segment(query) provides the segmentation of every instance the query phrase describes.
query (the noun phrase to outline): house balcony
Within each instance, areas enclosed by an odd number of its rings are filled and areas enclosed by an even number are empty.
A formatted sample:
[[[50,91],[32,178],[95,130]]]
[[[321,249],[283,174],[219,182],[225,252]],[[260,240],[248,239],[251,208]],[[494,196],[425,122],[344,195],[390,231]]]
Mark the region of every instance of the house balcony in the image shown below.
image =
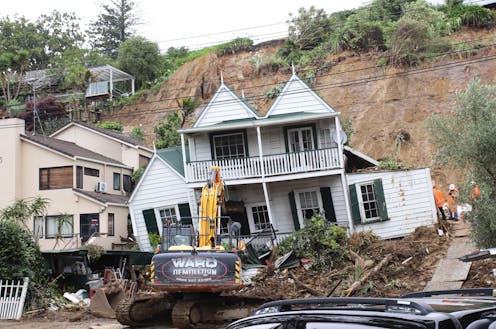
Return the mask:
[[[317,171],[337,169],[342,168],[341,159],[338,148],[327,148],[300,152],[268,155],[231,159],[200,161],[194,161],[186,164],[186,179],[188,183],[203,182],[209,180],[211,166],[220,166],[223,180],[231,180],[268,177],[280,175],[289,175]]]

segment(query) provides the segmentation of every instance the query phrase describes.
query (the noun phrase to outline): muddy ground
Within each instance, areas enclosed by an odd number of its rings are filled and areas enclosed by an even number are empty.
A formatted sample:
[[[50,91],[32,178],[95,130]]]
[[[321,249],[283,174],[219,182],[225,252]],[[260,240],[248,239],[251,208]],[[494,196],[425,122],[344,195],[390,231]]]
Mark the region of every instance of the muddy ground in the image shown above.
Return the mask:
[[[254,284],[239,290],[236,294],[246,296],[255,296],[276,299],[321,296],[327,296],[332,291],[332,296],[382,296],[395,297],[414,291],[421,291],[431,278],[439,260],[445,256],[451,239],[450,235],[438,236],[436,228],[424,228],[418,229],[411,235],[401,239],[384,241],[378,240],[370,234],[354,235],[351,239],[344,263],[338,268],[319,273],[314,270],[311,265],[293,269],[279,270],[268,267],[254,278]],[[38,313],[27,315],[20,321],[0,321],[0,329],[12,328],[27,329],[41,329],[64,328],[77,329],[90,328],[109,329],[122,328],[116,320],[99,318],[90,314],[86,308],[74,307],[70,310]],[[496,267],[496,259],[474,261],[463,288],[484,287],[495,287],[495,279],[491,269]],[[370,273],[370,276],[352,292],[348,290],[356,280]],[[375,273],[371,274],[376,266],[388,256],[389,261]],[[150,328],[167,328],[155,326]]]

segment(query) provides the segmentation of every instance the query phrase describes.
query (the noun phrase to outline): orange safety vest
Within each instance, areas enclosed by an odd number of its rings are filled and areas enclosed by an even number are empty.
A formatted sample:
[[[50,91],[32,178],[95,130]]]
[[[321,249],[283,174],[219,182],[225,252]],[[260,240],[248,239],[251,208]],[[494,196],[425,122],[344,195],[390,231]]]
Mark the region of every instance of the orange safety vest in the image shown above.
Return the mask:
[[[435,202],[437,207],[439,208],[443,206],[446,202],[442,192],[437,188],[434,188],[434,192],[433,190]]]
[[[479,187],[476,185],[475,185],[472,191],[471,196],[472,200],[475,201],[480,198],[481,194]]]

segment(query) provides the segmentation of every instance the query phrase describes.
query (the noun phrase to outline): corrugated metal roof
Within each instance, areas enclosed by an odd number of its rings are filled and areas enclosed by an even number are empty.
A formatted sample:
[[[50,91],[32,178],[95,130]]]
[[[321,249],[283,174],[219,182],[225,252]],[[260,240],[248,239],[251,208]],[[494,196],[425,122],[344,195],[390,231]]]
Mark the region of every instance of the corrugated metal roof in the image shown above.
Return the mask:
[[[123,163],[113,159],[79,146],[74,143],[58,139],[51,137],[39,135],[21,135],[21,138],[31,141],[49,148],[55,151],[62,153],[71,157],[79,157],[106,163],[118,165],[123,167],[127,167]]]

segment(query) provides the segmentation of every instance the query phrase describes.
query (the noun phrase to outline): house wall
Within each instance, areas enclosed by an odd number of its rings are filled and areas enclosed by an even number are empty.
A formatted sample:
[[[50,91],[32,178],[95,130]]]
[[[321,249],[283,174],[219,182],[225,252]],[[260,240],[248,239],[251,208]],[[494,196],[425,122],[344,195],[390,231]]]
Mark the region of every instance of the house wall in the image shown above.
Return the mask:
[[[145,155],[146,157],[151,158],[153,154],[151,151],[131,147],[125,144],[86,128],[73,125],[57,133],[54,137],[60,139],[72,142],[80,146],[91,150],[123,163],[127,166],[131,167],[135,170],[139,168],[139,154]]]
[[[100,170],[100,177],[83,175],[83,190],[94,191],[97,181],[106,181],[108,188],[108,193],[121,194],[121,191],[112,191],[112,172],[121,171],[130,175],[132,170],[86,161],[77,161],[44,149],[29,142],[23,142],[21,170],[23,174],[22,185],[22,198],[31,198],[39,196],[49,199],[46,215],[53,215],[70,214],[74,216],[74,224],[73,231],[76,239],[64,239],[64,244],[71,240],[70,245],[81,246],[80,237],[79,214],[100,213],[100,232],[106,233],[107,227],[107,214],[111,212],[115,213],[115,236],[100,238],[98,243],[105,248],[111,248],[111,244],[120,242],[119,235],[127,237],[127,217],[128,211],[127,207],[114,206],[106,208],[101,203],[79,196],[70,188],[43,190],[39,190],[39,168],[67,166],[73,166],[75,179],[76,165]],[[41,239],[39,243],[42,250],[53,249],[55,245],[54,239]],[[33,230],[32,218],[30,219],[28,227]],[[62,246],[60,241],[57,248]]]
[[[2,183],[2,191],[0,194],[0,209],[1,209],[11,204],[17,199],[22,197],[22,187],[21,182],[22,178],[21,157],[21,152],[22,146],[18,136],[25,132],[24,120],[13,118],[10,119],[1,119],[0,122],[0,180]]]
[[[157,156],[154,157],[147,168],[137,189],[130,200],[129,209],[133,225],[133,231],[141,250],[150,251],[151,249],[142,210],[151,209],[156,209],[184,203],[190,203],[189,197],[190,190],[186,185],[184,179],[175,172]],[[160,231],[162,226],[157,217],[157,224]],[[191,214],[194,214],[190,204]]]
[[[335,175],[318,178],[303,179],[269,183],[268,188],[273,224],[274,228],[281,233],[285,233],[294,232],[295,230],[289,199],[289,193],[293,191],[297,191],[312,189],[318,190],[322,187],[330,187],[335,209],[337,204],[344,201],[340,179],[339,176]],[[237,201],[243,201],[245,205],[253,203],[265,203],[265,200],[261,183],[250,185],[237,185],[228,186],[228,191],[230,200]],[[338,226],[348,227],[348,220],[346,215],[336,218]],[[299,214],[301,223],[304,221]]]
[[[359,225],[354,226],[354,231],[367,231],[371,230],[383,239],[387,239],[405,236],[411,233],[419,226],[430,226],[435,224],[437,220],[436,213],[432,191],[432,184],[430,171],[427,167],[426,169],[408,170],[385,172],[381,172],[349,174],[347,176],[348,184],[352,184],[370,181],[378,178],[382,179],[389,220],[375,223]]]

